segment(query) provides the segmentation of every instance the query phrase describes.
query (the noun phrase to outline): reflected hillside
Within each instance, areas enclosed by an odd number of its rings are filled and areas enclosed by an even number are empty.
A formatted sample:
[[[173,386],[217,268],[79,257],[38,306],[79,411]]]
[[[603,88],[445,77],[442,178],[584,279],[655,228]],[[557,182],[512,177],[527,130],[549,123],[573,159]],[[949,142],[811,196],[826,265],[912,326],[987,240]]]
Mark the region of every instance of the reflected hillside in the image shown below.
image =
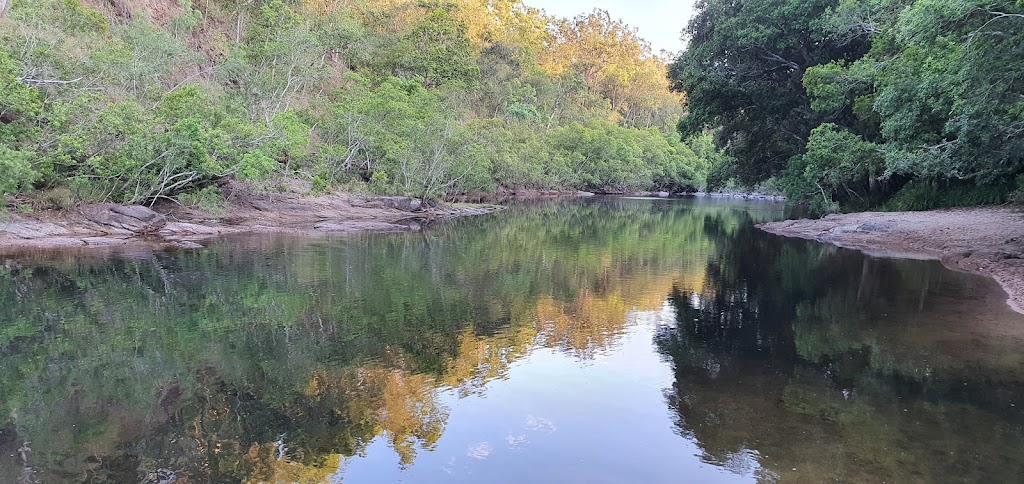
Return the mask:
[[[84,257],[79,254],[49,254],[4,261],[0,283],[0,409],[8,421],[0,423],[0,482],[19,478],[50,481],[157,480],[171,476],[188,481],[324,481],[375,439],[383,437],[396,452],[396,462],[405,467],[434,446],[448,425],[449,411],[438,396],[450,391],[463,396],[485,393],[489,382],[507,377],[510,365],[539,348],[550,348],[581,360],[614,347],[633,311],[659,309],[674,286],[704,292],[705,273],[754,218],[781,218],[780,206],[747,207],[622,200],[594,200],[518,206],[489,218],[457,221],[420,234],[305,240],[269,236],[230,239],[203,250]]]
[[[1005,296],[988,279],[947,271],[937,263],[873,259],[828,246],[763,237],[748,225],[730,231],[710,217],[701,225],[717,252],[707,265],[704,288],[677,286],[671,296],[678,322],[660,327],[655,342],[673,365],[677,382],[666,394],[680,432],[699,443],[705,461],[740,468],[754,460],[765,470],[762,480],[878,482],[941,482],[954,475],[967,480],[1014,481],[1024,470],[1016,456],[1024,452],[1024,416],[1017,407],[1024,399],[1024,332],[1004,304]],[[963,300],[982,301],[965,307]]]

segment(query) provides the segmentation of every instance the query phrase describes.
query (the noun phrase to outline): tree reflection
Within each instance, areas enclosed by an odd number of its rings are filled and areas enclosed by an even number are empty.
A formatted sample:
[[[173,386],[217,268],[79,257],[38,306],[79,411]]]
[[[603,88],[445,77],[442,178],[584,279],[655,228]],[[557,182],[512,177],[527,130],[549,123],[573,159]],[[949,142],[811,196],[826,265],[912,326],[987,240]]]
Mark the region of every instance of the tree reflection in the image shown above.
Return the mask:
[[[975,287],[977,278],[947,274],[928,264],[873,259],[832,247],[758,236],[750,223],[730,231],[708,219],[703,228],[720,251],[707,265],[705,286],[700,289],[675,287],[670,298],[676,310],[676,323],[659,328],[655,344],[671,359],[677,381],[665,394],[679,431],[702,446],[705,461],[729,468],[739,455],[756,455],[765,471],[761,478],[816,482],[839,478],[854,482],[907,481],[941,481],[952,475],[973,479],[1011,480],[1024,471],[1015,455],[1024,450],[1024,420],[1011,404],[1024,396],[1019,338],[1002,339],[988,326],[965,338],[965,325],[994,326],[981,314],[972,322],[963,318],[959,297],[988,294]],[[965,355],[966,347],[979,352]]]
[[[707,260],[718,251],[703,226],[713,222],[728,230],[750,221],[736,211],[700,206],[597,200],[515,208],[484,223],[467,220],[416,235],[297,241],[275,237],[244,238],[196,252],[141,253],[93,257],[63,253],[9,258],[0,272],[0,407],[8,418],[0,438],[0,449],[31,444],[24,458],[5,452],[0,464],[0,477],[17,476],[30,467],[34,479],[49,481],[158,481],[169,476],[188,481],[324,481],[380,437],[396,451],[400,465],[411,465],[418,453],[432,448],[446,429],[448,413],[440,395],[449,390],[462,397],[485,392],[488,382],[506,377],[511,365],[537,347],[548,347],[576,358],[588,358],[616,343],[632,310],[660,308],[673,284],[700,287]]]

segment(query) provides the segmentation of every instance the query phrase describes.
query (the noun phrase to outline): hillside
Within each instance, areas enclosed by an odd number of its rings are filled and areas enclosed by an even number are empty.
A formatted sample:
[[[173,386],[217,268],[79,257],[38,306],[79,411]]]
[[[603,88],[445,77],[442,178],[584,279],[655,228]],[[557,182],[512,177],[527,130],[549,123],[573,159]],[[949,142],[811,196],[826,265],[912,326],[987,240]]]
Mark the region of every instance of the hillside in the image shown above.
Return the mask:
[[[682,143],[673,127],[683,112],[683,96],[669,91],[665,59],[659,59],[633,29],[600,10],[571,19],[553,18],[518,1],[282,0],[13,0],[0,26],[0,169],[7,174],[0,182],[8,209],[59,208],[102,202],[149,204],[168,199],[194,207],[222,203],[221,185],[234,181],[268,193],[302,185],[312,194],[339,192],[393,194],[438,199],[473,193],[546,189],[605,191],[684,190],[700,186],[716,154],[707,135]]]

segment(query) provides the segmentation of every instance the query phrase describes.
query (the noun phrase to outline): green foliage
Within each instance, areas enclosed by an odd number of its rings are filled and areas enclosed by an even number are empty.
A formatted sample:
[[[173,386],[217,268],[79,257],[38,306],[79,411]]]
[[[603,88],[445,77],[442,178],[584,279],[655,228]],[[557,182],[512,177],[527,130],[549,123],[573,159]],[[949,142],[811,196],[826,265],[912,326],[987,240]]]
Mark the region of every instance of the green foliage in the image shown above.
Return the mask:
[[[748,22],[770,5],[779,12],[795,12],[787,2],[767,1],[740,4],[707,0],[691,25],[692,44],[674,65],[677,87],[688,90],[692,113],[680,124],[684,133],[708,126],[723,126],[718,139],[733,154],[743,154],[731,168],[733,175],[749,182],[751,169],[765,176],[783,172],[780,161],[788,160],[784,178],[791,198],[817,199],[831,210],[843,205],[863,207],[881,204],[909,179],[923,180],[906,188],[889,207],[934,207],[969,203],[994,203],[1004,198],[1004,186],[1024,169],[1024,111],[1021,107],[1024,81],[1018,74],[1024,70],[1024,5],[1015,1],[888,0],[823,2],[797,11],[783,31],[750,29]],[[777,57],[796,61],[784,72],[801,73],[802,86],[783,89],[779,71],[756,70],[782,62]],[[805,90],[810,110],[761,109],[773,98],[791,99],[789,106],[802,106]],[[961,192],[962,187],[991,187],[992,196],[977,196]],[[799,46],[811,56],[781,55]],[[710,30],[712,20],[737,16],[735,20],[719,22]],[[936,186],[951,192],[939,195]]]
[[[34,156],[34,152],[25,150],[14,150],[0,142],[0,173],[4,173],[0,178],[0,197],[10,194],[14,194],[31,186],[40,175],[33,169],[31,161]]]
[[[30,135],[29,130],[34,122],[33,118],[39,114],[42,108],[42,99],[37,89],[26,85],[17,79],[22,70],[17,61],[11,57],[8,51],[0,47],[0,143],[8,143],[13,144]]]
[[[200,25],[203,19],[202,12],[194,8],[192,0],[179,0],[179,5],[182,9],[183,13],[171,19],[168,27],[175,38],[181,38],[191,33],[196,27]]]
[[[181,0],[179,13],[158,23],[146,15],[162,13],[137,5],[130,17],[110,18],[76,0],[16,2],[9,21],[0,25],[0,140],[8,145],[12,167],[28,158],[32,175],[20,176],[12,191],[66,189],[85,200],[148,204],[201,190],[228,176],[250,182],[286,178],[309,180],[318,194],[345,187],[432,198],[509,189],[680,190],[701,185],[718,151],[692,148],[668,134],[681,107],[679,95],[668,92],[663,64],[628,27],[599,12],[566,24],[515,2],[372,2],[220,1],[203,4]],[[272,183],[253,183],[255,188],[270,189]]]
[[[472,61],[470,42],[466,37],[467,26],[445,8],[435,8],[406,36],[400,40],[393,55],[397,61],[396,74],[416,76],[420,77],[428,87],[438,86],[446,83],[457,82],[472,84],[478,80],[480,70]]]
[[[789,158],[802,152],[810,132],[821,120],[812,110],[803,87],[803,72],[809,67],[845,58],[863,49],[862,43],[854,42],[843,45],[827,40],[829,35],[817,20],[837,1],[808,2],[789,0],[760,0],[745,2],[706,0],[698,4],[697,11],[686,30],[691,43],[672,65],[670,73],[675,88],[687,94],[688,112],[679,125],[684,136],[698,134],[709,128],[720,128],[716,136],[718,143],[736,161],[731,168],[732,174],[742,182],[752,184],[765,179],[784,169]]]
[[[208,186],[194,192],[184,193],[179,196],[178,200],[181,204],[199,209],[214,215],[220,215],[227,212],[228,205],[217,186]]]
[[[36,0],[29,2],[15,2],[11,12],[11,17],[16,20],[39,25],[46,25],[69,33],[88,34],[107,34],[110,29],[110,22],[102,13],[91,7],[82,5],[80,0]]]
[[[882,155],[878,146],[834,124],[826,123],[812,130],[805,154],[792,157],[783,178],[784,188],[788,197],[795,199],[811,199],[821,211],[838,211],[838,204],[833,198],[834,193],[843,196],[842,200],[861,197],[860,193],[870,184],[876,183],[882,167]]]
[[[638,130],[619,126],[608,122],[595,121],[585,125],[577,123],[552,130],[550,134],[553,157],[558,163],[579,176],[579,189],[615,192],[627,192],[652,188],[670,190],[678,190],[692,185],[697,171],[696,155],[684,145],[666,136],[656,129]]]
[[[1001,180],[996,183],[979,184],[969,181],[959,181],[943,179],[930,179],[921,178],[910,181],[889,200],[882,206],[885,210],[900,211],[908,211],[925,210],[939,208],[950,208],[1002,204],[1009,200],[1017,187],[1015,183],[1011,181]]]

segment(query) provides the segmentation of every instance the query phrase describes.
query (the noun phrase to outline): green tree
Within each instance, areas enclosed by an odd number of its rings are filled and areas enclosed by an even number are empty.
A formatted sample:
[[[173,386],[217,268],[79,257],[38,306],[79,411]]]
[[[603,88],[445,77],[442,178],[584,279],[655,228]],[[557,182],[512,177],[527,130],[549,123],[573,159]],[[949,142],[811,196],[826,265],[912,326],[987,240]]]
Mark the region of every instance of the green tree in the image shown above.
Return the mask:
[[[831,1],[757,0],[746,2],[719,0],[702,0],[696,4],[696,13],[684,33],[689,39],[688,48],[672,64],[670,72],[674,88],[687,93],[688,113],[678,125],[684,136],[697,134],[708,128],[716,128],[717,143],[735,160],[730,173],[743,182],[752,184],[763,180],[784,169],[789,159],[803,151],[810,132],[820,121],[820,116],[812,111],[802,83],[804,72],[809,67],[839,59],[855,58],[865,50],[865,43],[859,40],[842,43],[833,41],[818,19],[838,2]]]

